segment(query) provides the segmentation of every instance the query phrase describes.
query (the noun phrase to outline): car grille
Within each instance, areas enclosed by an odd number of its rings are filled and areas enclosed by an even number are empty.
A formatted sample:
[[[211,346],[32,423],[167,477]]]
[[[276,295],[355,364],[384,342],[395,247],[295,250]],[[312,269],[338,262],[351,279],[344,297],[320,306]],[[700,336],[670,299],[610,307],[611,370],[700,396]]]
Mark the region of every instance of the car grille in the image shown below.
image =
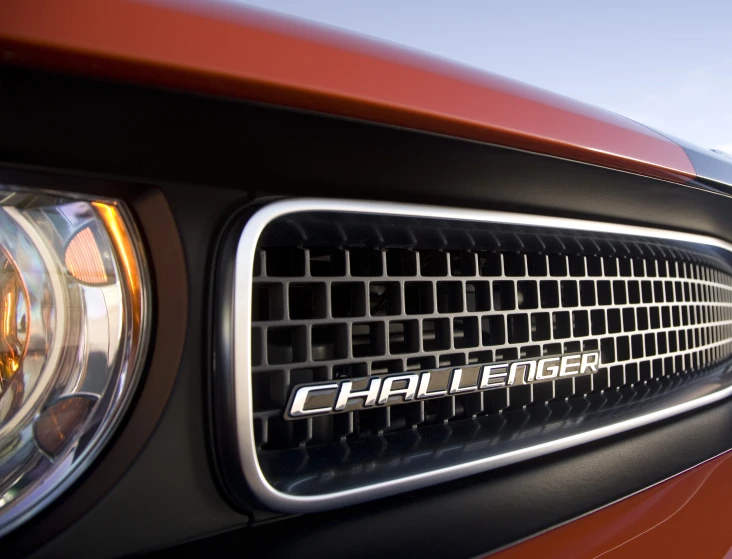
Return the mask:
[[[612,241],[607,238],[587,236],[563,237],[552,233],[532,234],[529,240],[519,232],[505,233],[490,244],[474,243],[472,250],[371,247],[348,248],[346,239],[340,246],[260,248],[253,287],[252,378],[257,444],[274,449],[325,443],[458,420],[610,390],[664,376],[698,371],[732,354],[732,276],[698,254],[662,243]],[[598,374],[345,414],[286,421],[282,416],[290,388],[298,384],[390,372],[414,371],[568,353],[600,349],[603,366]]]
[[[501,214],[486,220],[452,219],[427,215],[394,214],[389,204],[380,205],[388,214],[373,211],[360,213],[354,202],[352,212],[312,210],[284,215],[267,223],[252,250],[251,287],[251,389],[253,445],[274,487],[290,487],[307,473],[323,483],[335,477],[338,491],[360,483],[335,472],[396,460],[401,461],[448,429],[453,445],[456,433],[465,433],[462,447],[491,439],[489,455],[501,454],[501,436],[510,440],[543,431],[560,416],[591,426],[616,424],[645,412],[661,410],[721,388],[719,379],[732,353],[732,271],[726,247],[646,234],[642,230],[614,231],[612,226],[552,227],[538,220],[537,224],[512,223]],[[599,349],[602,365],[596,374],[331,415],[290,420],[283,416],[293,386],[307,383],[573,353]],[[446,446],[429,442],[431,453]],[[480,427],[481,438],[469,430]],[[324,491],[311,486],[305,493]]]

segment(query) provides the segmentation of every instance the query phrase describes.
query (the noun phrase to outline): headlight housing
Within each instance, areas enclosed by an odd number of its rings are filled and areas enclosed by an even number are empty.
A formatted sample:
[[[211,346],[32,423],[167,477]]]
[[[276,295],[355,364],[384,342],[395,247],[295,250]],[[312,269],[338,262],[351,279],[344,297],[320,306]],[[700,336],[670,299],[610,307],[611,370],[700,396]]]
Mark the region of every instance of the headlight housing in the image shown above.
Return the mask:
[[[110,200],[92,200],[45,192],[19,190],[0,186],[0,536],[34,514],[70,485],[97,456],[118,425],[138,381],[148,333],[149,316],[149,285],[139,241],[124,205]]]

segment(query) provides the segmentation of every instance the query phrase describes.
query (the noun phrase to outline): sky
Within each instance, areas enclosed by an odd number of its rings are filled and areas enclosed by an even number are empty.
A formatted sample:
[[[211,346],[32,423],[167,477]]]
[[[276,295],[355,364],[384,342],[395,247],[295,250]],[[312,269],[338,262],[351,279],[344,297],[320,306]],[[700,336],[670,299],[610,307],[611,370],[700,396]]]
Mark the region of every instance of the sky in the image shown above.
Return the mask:
[[[603,1],[583,0],[244,0],[248,4],[353,31],[414,48],[510,77],[620,114],[703,147],[720,149],[732,154],[732,0],[663,0],[617,0]]]

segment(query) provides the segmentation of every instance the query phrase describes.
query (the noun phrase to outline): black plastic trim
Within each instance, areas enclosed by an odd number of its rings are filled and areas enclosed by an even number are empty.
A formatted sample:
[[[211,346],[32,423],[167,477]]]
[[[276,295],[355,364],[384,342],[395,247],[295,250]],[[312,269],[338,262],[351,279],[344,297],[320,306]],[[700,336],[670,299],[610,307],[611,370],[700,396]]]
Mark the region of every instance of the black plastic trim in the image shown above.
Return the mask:
[[[200,97],[0,66],[0,160],[16,165],[57,168],[137,180],[248,190],[253,194],[291,194],[390,200],[503,210],[661,226],[716,236],[732,242],[732,222],[729,218],[727,196],[700,185],[685,186],[593,166],[501,147],[408,130],[211,97]]]
[[[683,149],[694,167],[697,177],[687,183],[692,186],[698,186],[708,190],[732,196],[732,156],[709,149],[704,148],[651,127],[645,127],[673,142]]]
[[[712,457],[732,447],[732,401],[728,401],[662,424],[565,452],[417,492],[331,512],[302,516],[217,536],[144,556],[157,559],[179,557],[182,553],[211,554],[217,557],[239,557],[242,549],[257,549],[261,558],[279,557],[364,558],[405,554],[422,559],[468,558],[484,554],[598,508],[674,475],[699,463],[699,456]]]

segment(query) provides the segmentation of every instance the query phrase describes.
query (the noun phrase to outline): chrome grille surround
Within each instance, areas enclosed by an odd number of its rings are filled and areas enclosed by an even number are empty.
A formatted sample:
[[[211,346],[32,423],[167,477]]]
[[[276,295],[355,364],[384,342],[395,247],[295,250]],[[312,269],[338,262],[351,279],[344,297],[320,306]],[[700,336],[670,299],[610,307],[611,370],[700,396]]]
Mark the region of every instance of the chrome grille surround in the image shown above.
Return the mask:
[[[214,380],[214,433],[223,480],[236,497],[251,491],[264,505],[281,512],[304,512],[349,504],[501,466],[634,428],[724,398],[732,389],[727,366],[732,347],[732,247],[719,240],[663,230],[537,216],[373,202],[295,199],[268,204],[234,226],[228,249],[222,248],[220,276],[218,280]],[[283,404],[297,380],[324,380],[554,354],[601,349],[603,369],[593,376],[447,398],[438,404],[422,403],[287,422],[282,417]],[[448,451],[461,453],[461,458],[413,467],[393,467],[393,462],[413,462]],[[325,261],[323,246],[333,249]]]

